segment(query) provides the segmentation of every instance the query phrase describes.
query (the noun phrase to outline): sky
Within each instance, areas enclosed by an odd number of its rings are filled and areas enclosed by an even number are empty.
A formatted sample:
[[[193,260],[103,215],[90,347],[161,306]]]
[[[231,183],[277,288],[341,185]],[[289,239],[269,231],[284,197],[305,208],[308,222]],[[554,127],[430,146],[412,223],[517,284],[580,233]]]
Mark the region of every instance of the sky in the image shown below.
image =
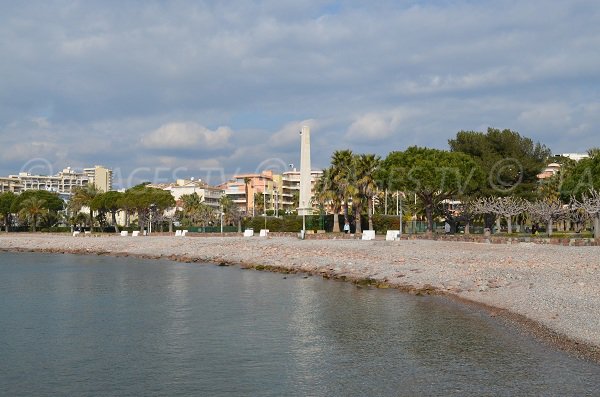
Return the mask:
[[[415,145],[444,149],[459,130],[485,131],[488,127],[512,129],[549,147],[554,153],[581,152],[600,145],[600,4],[597,0],[461,1],[328,1],[324,0],[280,1],[0,1],[0,176],[25,172],[53,174],[68,166],[81,168],[98,164],[113,168],[116,187],[127,187],[143,181],[165,182],[180,178],[200,178],[215,186],[236,173],[299,168],[301,125],[310,125],[312,168],[327,168],[334,150],[350,149],[357,153],[375,153],[381,156]]]

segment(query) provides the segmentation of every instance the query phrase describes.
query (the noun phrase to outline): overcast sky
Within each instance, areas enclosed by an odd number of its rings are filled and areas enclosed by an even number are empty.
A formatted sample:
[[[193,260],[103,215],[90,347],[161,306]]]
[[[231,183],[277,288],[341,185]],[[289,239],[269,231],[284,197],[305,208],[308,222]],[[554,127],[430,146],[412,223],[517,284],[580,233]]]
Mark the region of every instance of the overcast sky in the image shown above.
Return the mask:
[[[550,147],[555,152],[581,152],[600,144],[600,4],[597,0],[461,1],[244,1],[0,1],[0,176],[27,170],[42,173],[55,172],[69,165],[78,168],[100,164],[114,169],[117,185],[123,186],[145,180],[165,181],[177,177],[199,177],[215,185],[234,172],[252,172],[270,167],[279,170],[299,162],[299,129],[304,123],[311,126],[313,168],[327,167],[333,150],[349,148],[360,153],[385,154],[417,145],[447,149],[447,141],[460,130],[485,131],[488,126],[513,129]]]

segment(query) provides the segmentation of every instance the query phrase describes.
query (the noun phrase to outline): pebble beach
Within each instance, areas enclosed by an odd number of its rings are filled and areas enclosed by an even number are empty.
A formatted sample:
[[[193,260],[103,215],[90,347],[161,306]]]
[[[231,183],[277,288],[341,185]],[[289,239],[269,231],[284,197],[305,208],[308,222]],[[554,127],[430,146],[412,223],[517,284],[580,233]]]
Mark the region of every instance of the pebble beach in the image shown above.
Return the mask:
[[[368,241],[342,239],[302,240],[290,237],[186,237],[164,236],[126,237],[104,235],[96,237],[42,234],[2,234],[0,236],[0,250],[127,256],[240,266],[248,268],[286,272],[300,272],[356,283],[358,287],[395,288],[412,294],[442,294],[454,299],[484,307],[490,315],[518,323],[541,338],[584,357],[600,362],[600,246],[576,247],[527,243],[509,244],[493,244],[447,241],[417,240],[387,241],[380,240]]]

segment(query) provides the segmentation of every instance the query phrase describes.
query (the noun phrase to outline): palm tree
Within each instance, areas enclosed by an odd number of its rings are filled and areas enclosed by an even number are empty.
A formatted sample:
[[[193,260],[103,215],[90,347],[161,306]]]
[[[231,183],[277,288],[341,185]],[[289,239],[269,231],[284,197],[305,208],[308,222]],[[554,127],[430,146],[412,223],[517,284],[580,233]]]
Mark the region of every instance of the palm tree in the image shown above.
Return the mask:
[[[364,200],[366,197],[369,229],[373,231],[373,218],[372,209],[373,197],[377,191],[377,186],[374,175],[379,168],[381,157],[373,154],[362,154],[354,158],[356,159],[357,182],[357,186],[360,198]]]
[[[198,194],[192,193],[194,194],[186,194],[181,196],[180,198],[183,204],[183,210],[184,218],[188,221],[190,226],[195,226],[200,216],[201,199]]]
[[[341,150],[333,153],[331,163],[331,176],[332,182],[336,187],[340,201],[343,202],[344,216],[345,223],[349,223],[349,201],[356,194],[356,189],[354,184],[355,178],[353,155],[352,150]]]
[[[24,200],[21,204],[21,208],[20,213],[32,219],[32,231],[36,233],[36,226],[38,218],[42,214],[47,211],[46,205],[46,201],[33,196]]]
[[[69,202],[69,206],[71,210],[75,213],[79,212],[83,206],[87,206],[90,210],[90,230],[93,231],[94,219],[92,207],[92,202],[99,193],[99,191],[94,184],[88,184],[88,185],[81,187],[76,188],[73,190],[71,198]]]
[[[320,204],[324,206],[329,205],[333,213],[333,233],[340,233],[339,222],[339,214],[342,204],[339,191],[336,189],[336,185],[333,180],[333,174],[332,167],[323,170],[321,177],[317,181],[315,185],[315,200]]]
[[[246,198],[246,216],[248,216],[250,212],[250,198],[249,194],[250,188],[250,183],[252,179],[248,177],[244,177],[245,196]]]

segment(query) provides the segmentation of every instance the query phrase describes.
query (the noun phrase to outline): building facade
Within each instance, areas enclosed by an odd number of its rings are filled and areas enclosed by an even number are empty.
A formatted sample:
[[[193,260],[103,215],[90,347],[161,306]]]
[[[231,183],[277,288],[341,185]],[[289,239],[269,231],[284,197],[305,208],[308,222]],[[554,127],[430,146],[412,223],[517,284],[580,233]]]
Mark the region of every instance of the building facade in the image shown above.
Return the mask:
[[[44,190],[58,193],[63,196],[68,197],[72,193],[74,188],[86,186],[91,183],[95,185],[98,189],[104,192],[112,190],[112,170],[99,166],[85,169],[81,172],[68,167],[55,175],[50,176],[46,175],[35,175],[25,172],[21,172],[16,175],[10,175],[7,177],[0,177],[0,192],[11,191],[17,193],[28,190]]]
[[[224,193],[222,189],[210,186],[199,180],[197,181],[193,179],[188,180],[184,179],[178,179],[175,183],[159,184],[149,184],[148,187],[153,187],[169,191],[172,195],[177,203],[177,207],[181,207],[180,202],[183,195],[197,194],[202,202],[218,211],[220,208],[220,200]]]
[[[87,178],[89,183],[94,185],[96,189],[103,192],[107,192],[113,190],[112,170],[105,167],[96,164],[93,168],[84,168],[83,172]]]
[[[254,173],[250,174],[242,174],[234,175],[231,180],[220,186],[241,212],[250,216],[261,215],[256,213],[256,208],[265,209],[277,215],[288,214],[297,211],[300,191],[300,171],[295,169],[281,174],[275,174],[270,170],[266,170],[259,174]],[[313,170],[311,173],[311,198],[314,197],[314,187],[316,182],[323,172],[319,170]],[[255,203],[256,193],[260,194],[263,201],[260,203]]]

